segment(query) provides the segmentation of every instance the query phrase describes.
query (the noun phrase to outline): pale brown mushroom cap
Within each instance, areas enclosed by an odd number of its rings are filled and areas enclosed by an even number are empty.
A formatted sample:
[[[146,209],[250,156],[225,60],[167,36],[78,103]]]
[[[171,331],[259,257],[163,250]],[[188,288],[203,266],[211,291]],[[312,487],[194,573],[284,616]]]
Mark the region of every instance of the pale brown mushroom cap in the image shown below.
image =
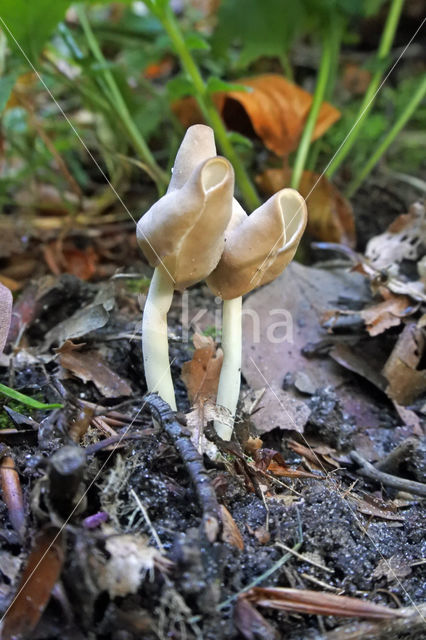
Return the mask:
[[[181,290],[206,278],[217,265],[224,247],[224,234],[231,217],[234,182],[234,174],[231,164],[225,158],[216,156],[213,133],[211,129],[203,125],[196,125],[188,130],[177,155],[171,181],[167,193],[142,217],[137,226],[137,240],[151,266],[163,268],[173,279],[175,289]]]
[[[292,189],[283,189],[275,194],[249,216],[244,216],[241,207],[234,207],[232,218],[225,235],[226,240],[225,248],[217,267],[207,279],[208,285],[215,294],[226,300],[236,298],[263,284],[270,282],[280,274],[293,258],[307,223],[307,211],[304,199],[298,192]]]

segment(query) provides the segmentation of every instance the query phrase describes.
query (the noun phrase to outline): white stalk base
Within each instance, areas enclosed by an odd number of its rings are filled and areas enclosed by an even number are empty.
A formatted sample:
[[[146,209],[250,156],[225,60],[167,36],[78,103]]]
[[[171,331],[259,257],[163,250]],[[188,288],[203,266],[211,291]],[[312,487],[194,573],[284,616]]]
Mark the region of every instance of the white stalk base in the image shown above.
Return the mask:
[[[169,275],[160,268],[156,268],[153,275],[143,313],[142,326],[142,343],[144,368],[147,387],[149,392],[158,392],[159,396],[169,404],[172,409],[176,411],[176,403],[174,389],[170,369],[167,324],[167,315],[173,300],[174,284]]]
[[[222,333],[222,345],[224,356],[218,387],[217,401],[217,405],[225,407],[231,412],[232,418],[234,420],[240,392],[241,376],[242,342],[242,296],[234,299],[224,301],[223,306]],[[215,420],[214,425],[216,431],[223,440],[230,440],[232,435],[233,427],[218,420]]]

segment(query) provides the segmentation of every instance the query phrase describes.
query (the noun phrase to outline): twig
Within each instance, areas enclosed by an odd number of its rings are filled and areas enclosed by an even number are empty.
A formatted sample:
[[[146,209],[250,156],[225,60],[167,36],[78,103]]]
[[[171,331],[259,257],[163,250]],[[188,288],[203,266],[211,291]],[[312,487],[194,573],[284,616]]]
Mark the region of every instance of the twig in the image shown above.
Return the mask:
[[[143,516],[145,521],[148,526],[155,541],[161,552],[165,553],[164,547],[159,537],[157,532],[152,523],[147,511],[145,507],[136,493],[132,487],[131,491],[130,491],[135,501]]]
[[[350,454],[351,458],[360,466],[358,473],[363,476],[377,481],[385,485],[390,486],[403,491],[426,497],[426,484],[395,476],[381,471],[377,469],[371,464],[363,458],[360,454],[355,451],[351,451]]]
[[[275,545],[289,552],[301,560],[310,564],[329,573],[334,573],[334,571],[325,566],[320,564],[321,563],[316,562],[300,553],[296,550],[289,547],[281,542],[277,542]]]
[[[336,628],[325,636],[325,640],[392,640],[401,637],[402,633],[406,637],[414,637],[415,632],[421,632],[425,627],[426,603],[422,605],[404,608],[397,610],[401,617],[377,622],[356,622]]]
[[[196,492],[199,504],[203,513],[203,526],[204,532],[209,542],[214,542],[218,534],[221,520],[220,509],[215,492],[203,463],[202,458],[194,446],[190,438],[190,432],[177,421],[176,416],[167,403],[156,394],[145,395],[145,401],[176,447],[190,476]]]
[[[385,457],[380,460],[374,465],[376,469],[382,472],[393,474],[398,471],[401,462],[405,462],[407,458],[412,456],[413,452],[419,444],[419,440],[411,436],[403,441],[397,446]]]

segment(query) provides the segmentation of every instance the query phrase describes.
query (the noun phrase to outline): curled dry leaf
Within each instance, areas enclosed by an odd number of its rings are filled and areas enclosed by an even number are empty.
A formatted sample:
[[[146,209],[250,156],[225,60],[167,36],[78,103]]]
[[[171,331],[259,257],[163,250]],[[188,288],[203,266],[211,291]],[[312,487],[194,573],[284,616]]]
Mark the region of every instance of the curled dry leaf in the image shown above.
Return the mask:
[[[4,617],[1,640],[13,640],[17,638],[25,638],[29,637],[39,621],[49,601],[53,587],[59,578],[64,558],[62,535],[58,529],[52,527],[38,535],[25,567],[14,598]]]
[[[264,640],[274,640],[279,636],[270,624],[246,599],[240,598],[237,601],[234,611],[234,619],[235,625],[239,631],[246,640],[254,640],[261,638]]]
[[[296,148],[312,103],[312,95],[278,74],[265,74],[250,78],[242,78],[234,81],[249,88],[249,92],[231,91],[214,94],[213,99],[228,128],[252,138],[258,136],[266,147],[281,157],[287,155]],[[175,114],[185,127],[204,121],[194,97],[188,97],[175,102],[172,107]],[[320,137],[340,116],[340,112],[329,103],[322,104],[313,134],[313,139]]]
[[[417,326],[415,322],[409,322],[400,335],[394,348],[383,369],[383,373],[389,383],[386,391],[390,398],[403,406],[412,403],[418,396],[426,391],[426,369],[419,370],[418,367],[425,351],[426,342],[425,335],[425,329]]]
[[[308,211],[307,231],[314,238],[318,240],[341,243],[351,246],[355,245],[355,227],[353,210],[349,202],[325,176],[317,174],[311,171],[304,171],[298,188],[299,192],[305,199]],[[291,176],[291,169],[268,169],[258,177],[256,181],[263,192],[268,195],[272,194],[290,184]]]
[[[10,521],[13,527],[23,541],[25,530],[25,515],[23,498],[19,475],[17,473],[13,457],[5,455],[1,461],[0,470],[0,474],[2,494],[3,499],[7,507]]]
[[[363,309],[360,313],[365,322],[368,333],[372,336],[376,336],[382,333],[392,326],[397,326],[402,322],[403,318],[413,314],[417,311],[419,304],[413,305],[407,296],[399,295],[395,295],[388,291],[385,287],[381,287],[379,290],[384,300],[376,304]]]
[[[267,607],[284,611],[303,613],[314,615],[331,615],[343,617],[358,617],[370,619],[384,619],[398,616],[399,612],[381,605],[377,605],[361,599],[324,593],[316,591],[281,588],[269,588],[255,587],[241,597],[256,605]]]
[[[228,510],[224,505],[220,505],[222,522],[222,537],[223,541],[233,546],[242,551],[244,548],[244,544],[242,536],[234,519]]]

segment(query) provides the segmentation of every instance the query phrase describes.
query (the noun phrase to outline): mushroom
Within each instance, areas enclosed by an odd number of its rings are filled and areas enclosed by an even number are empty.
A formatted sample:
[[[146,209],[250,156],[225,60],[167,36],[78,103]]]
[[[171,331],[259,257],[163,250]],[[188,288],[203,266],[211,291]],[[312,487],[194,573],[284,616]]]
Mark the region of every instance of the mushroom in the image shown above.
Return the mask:
[[[7,338],[11,321],[12,305],[13,300],[11,291],[6,287],[0,283],[0,355],[2,354]]]
[[[137,240],[151,266],[155,267],[143,314],[142,333],[142,342],[145,373],[148,390],[157,392],[176,411],[176,405],[168,355],[167,316],[175,289],[180,291],[206,278],[216,268],[224,248],[224,234],[231,217],[234,182],[234,175],[232,167],[228,160],[216,155],[213,130],[205,125],[194,125],[188,129],[176,156],[172,177],[166,194],[146,212],[137,225]]]
[[[235,416],[240,390],[242,340],[241,318],[242,314],[242,295],[261,285],[274,280],[285,268],[293,258],[307,223],[307,211],[304,199],[297,191],[287,188],[276,193],[265,203],[248,216],[234,199],[232,217],[225,235],[225,248],[216,269],[208,276],[207,282],[211,290],[223,299],[222,344],[224,358],[218,387],[217,404],[226,407]],[[223,440],[230,440],[233,428],[216,419],[214,427]]]

